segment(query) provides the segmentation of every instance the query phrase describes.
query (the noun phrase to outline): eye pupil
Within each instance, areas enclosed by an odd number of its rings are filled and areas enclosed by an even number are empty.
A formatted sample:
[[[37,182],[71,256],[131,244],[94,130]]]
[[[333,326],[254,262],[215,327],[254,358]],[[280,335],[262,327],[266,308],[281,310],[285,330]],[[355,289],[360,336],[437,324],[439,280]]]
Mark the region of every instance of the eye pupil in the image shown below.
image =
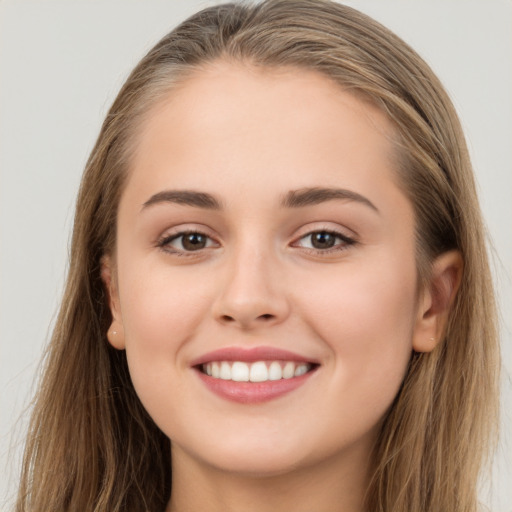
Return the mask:
[[[336,237],[330,233],[326,232],[316,232],[311,235],[311,242],[313,247],[317,249],[326,249],[331,248],[335,245]]]
[[[192,251],[201,249],[205,248],[207,242],[207,238],[203,235],[198,233],[190,233],[183,236],[182,243],[184,249]]]

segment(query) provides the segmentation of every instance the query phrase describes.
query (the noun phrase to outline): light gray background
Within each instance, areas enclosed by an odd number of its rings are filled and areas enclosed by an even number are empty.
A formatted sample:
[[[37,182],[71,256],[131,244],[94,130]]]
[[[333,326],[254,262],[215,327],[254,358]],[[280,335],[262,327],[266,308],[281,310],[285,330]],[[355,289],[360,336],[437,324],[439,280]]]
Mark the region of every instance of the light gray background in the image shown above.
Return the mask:
[[[0,410],[0,508],[5,511],[16,488],[18,467],[27,415],[21,414],[28,405],[36,369],[56,311],[64,280],[74,201],[83,167],[108,108],[128,72],[150,47],[179,21],[199,8],[220,2],[136,0],[0,0]],[[482,499],[496,512],[512,512],[512,435],[511,335],[512,215],[512,4],[510,0],[358,0],[347,2],[381,21],[409,42],[433,67],[447,87],[459,111],[466,131],[479,185],[482,205],[495,250],[494,267],[502,317],[502,335],[504,360],[502,438],[495,460],[491,485],[482,490]]]

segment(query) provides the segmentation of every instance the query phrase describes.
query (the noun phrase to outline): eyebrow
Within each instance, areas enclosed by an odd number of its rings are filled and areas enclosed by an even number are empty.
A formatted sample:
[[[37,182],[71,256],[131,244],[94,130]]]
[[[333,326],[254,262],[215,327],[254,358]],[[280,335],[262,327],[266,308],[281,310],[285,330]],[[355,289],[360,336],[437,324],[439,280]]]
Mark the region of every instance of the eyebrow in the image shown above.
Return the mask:
[[[327,201],[334,200],[345,200],[358,202],[370,208],[378,213],[379,211],[375,205],[367,198],[353,191],[337,188],[330,188],[312,187],[289,191],[282,200],[281,205],[286,208],[297,208],[320,204]],[[142,206],[142,211],[153,205],[164,203],[173,203],[210,210],[222,210],[222,203],[216,197],[208,193],[190,190],[166,190],[157,193],[150,197]]]
[[[379,214],[378,208],[367,198],[351,190],[336,188],[324,188],[314,187],[312,188],[305,188],[288,192],[283,201],[283,206],[290,208],[295,208],[319,204],[328,201],[337,199],[357,202],[369,207]]]
[[[187,190],[166,190],[155,194],[143,204],[143,210],[150,206],[161,203],[173,203],[212,210],[218,210],[222,209],[220,201],[210,194],[202,192]]]

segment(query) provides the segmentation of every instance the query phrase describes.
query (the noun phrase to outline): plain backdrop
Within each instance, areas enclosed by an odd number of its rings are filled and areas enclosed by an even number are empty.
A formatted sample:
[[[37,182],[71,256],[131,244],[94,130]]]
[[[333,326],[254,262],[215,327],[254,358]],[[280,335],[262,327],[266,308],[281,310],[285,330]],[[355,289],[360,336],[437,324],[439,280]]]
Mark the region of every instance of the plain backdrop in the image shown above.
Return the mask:
[[[150,47],[181,20],[198,9],[216,3],[193,0],[0,0],[0,367],[0,509],[7,511],[16,488],[27,415],[22,412],[28,407],[37,367],[52,325],[64,281],[74,201],[82,170],[108,108],[128,72]],[[512,4],[510,0],[355,0],[347,3],[378,19],[410,43],[436,71],[447,88],[459,112],[466,131],[478,181],[481,200],[493,247],[493,261],[502,319],[502,339],[504,362],[502,435],[489,485],[482,487],[482,500],[496,512],[512,512],[512,435],[511,335],[512,287]]]

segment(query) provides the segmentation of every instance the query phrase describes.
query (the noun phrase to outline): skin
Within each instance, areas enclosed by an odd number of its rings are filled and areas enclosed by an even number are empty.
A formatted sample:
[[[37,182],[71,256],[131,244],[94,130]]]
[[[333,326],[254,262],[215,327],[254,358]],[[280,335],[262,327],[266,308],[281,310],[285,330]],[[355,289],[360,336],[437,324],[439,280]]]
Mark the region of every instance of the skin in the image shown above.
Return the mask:
[[[199,71],[150,112],[141,130],[128,181],[120,202],[116,254],[104,261],[103,277],[110,294],[113,321],[108,339],[117,348],[126,350],[132,380],[143,405],[172,443],[173,491],[168,511],[290,510],[299,511],[361,511],[377,431],[402,382],[412,350],[430,351],[440,337],[461,267],[457,254],[445,254],[435,263],[430,289],[419,291],[415,260],[413,207],[397,183],[390,134],[394,130],[381,111],[347,93],[321,75],[303,70],[267,70],[219,62]],[[224,347],[253,347],[265,345],[289,350],[319,362],[319,367],[303,385],[282,397],[259,404],[237,404],[214,395],[200,380],[190,362],[205,353]],[[349,190],[367,200],[337,198],[290,209],[281,202],[290,191],[319,187]],[[198,191],[213,195],[223,207],[213,209],[161,200],[143,207],[157,193],[170,190]],[[186,230],[206,234],[207,245],[198,251],[185,250],[182,238],[169,239]],[[338,232],[332,249],[313,249],[311,232]]]

